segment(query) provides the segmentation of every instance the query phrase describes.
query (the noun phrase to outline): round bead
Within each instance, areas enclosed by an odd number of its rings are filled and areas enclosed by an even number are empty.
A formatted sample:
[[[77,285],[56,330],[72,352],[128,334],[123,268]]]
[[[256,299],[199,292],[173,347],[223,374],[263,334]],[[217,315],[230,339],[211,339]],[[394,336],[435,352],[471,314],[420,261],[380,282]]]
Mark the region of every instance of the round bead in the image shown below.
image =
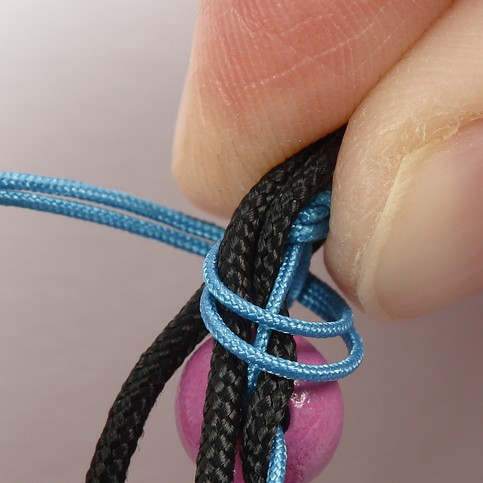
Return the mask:
[[[286,483],[302,483],[312,481],[330,461],[336,449],[342,431],[343,407],[341,392],[337,382],[321,383],[314,383],[295,381],[295,388],[289,403],[290,419],[289,427],[285,434],[288,455]],[[204,401],[211,356],[212,338],[196,351],[185,366],[178,389],[176,401],[176,417],[178,432],[182,443],[189,457],[196,462],[201,429]],[[311,364],[322,364],[327,362],[314,346],[301,337],[295,337],[297,345],[297,355],[298,361]],[[240,458],[238,454],[235,469],[235,483],[243,483]]]

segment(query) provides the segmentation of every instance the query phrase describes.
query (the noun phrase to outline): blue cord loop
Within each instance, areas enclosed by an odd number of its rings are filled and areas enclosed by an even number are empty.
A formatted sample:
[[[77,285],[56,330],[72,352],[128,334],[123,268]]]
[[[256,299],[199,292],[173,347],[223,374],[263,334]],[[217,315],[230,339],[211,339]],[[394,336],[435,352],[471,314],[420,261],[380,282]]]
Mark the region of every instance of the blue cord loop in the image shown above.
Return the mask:
[[[219,277],[217,270],[217,258],[220,242],[215,243],[206,257],[203,268],[205,287],[201,300],[201,313],[208,329],[217,341],[238,357],[260,370],[291,379],[316,382],[323,382],[337,380],[350,374],[359,366],[363,356],[363,346],[362,341],[353,324],[352,312],[344,300],[330,287],[308,272],[307,260],[311,254],[311,245],[316,239],[314,233],[326,233],[328,218],[328,201],[331,196],[327,193],[322,193],[305,209],[300,214],[290,235],[283,263],[266,307],[258,307],[228,290]],[[342,337],[347,346],[350,355],[343,361],[319,365],[307,364],[279,359],[266,353],[266,345],[271,330],[314,338]],[[258,325],[257,336],[253,345],[241,340],[227,327],[217,311],[216,301],[242,317]],[[279,312],[284,301],[293,302],[294,295],[292,291],[296,291],[297,299],[326,322],[309,322],[280,315]],[[316,214],[322,205],[324,209],[324,217]]]
[[[333,381],[346,376],[355,370],[362,360],[364,352],[362,340],[353,325],[352,312],[343,299],[333,290],[309,272],[313,241],[326,239],[330,207],[330,191],[320,193],[299,215],[292,227],[282,265],[265,309],[258,307],[229,291],[220,280],[217,270],[217,259],[223,228],[140,198],[120,192],[70,180],[25,174],[0,172],[0,205],[23,207],[98,223],[162,242],[195,254],[206,256],[203,271],[205,286],[201,299],[200,311],[206,326],[216,340],[229,351],[249,364],[247,398],[253,393],[260,370],[291,379],[309,381]],[[348,355],[343,361],[318,365],[300,363],[277,358],[265,353],[272,330],[315,338],[342,337],[348,349]],[[253,345],[241,340],[227,327],[217,311],[216,301],[242,317],[255,323],[258,327]],[[285,480],[287,452],[282,428],[278,427],[273,446],[268,473],[268,483],[281,483]],[[283,303],[292,305],[296,299],[326,322],[309,322],[279,315]]]
[[[247,397],[251,396],[255,388],[259,372],[264,371],[290,379],[317,382],[335,381],[353,372],[361,362],[364,353],[362,340],[353,325],[353,318],[351,310],[342,298],[328,286],[308,272],[313,242],[323,239],[327,236],[330,205],[330,191],[319,194],[300,214],[292,227],[282,265],[265,308],[258,307],[228,290],[219,277],[217,270],[217,260],[220,242],[216,243],[205,258],[203,273],[205,288],[201,298],[200,311],[206,326],[216,340],[231,353],[248,363],[248,374]],[[339,362],[317,365],[288,361],[265,353],[272,330],[315,338],[342,337],[349,351],[347,358]],[[255,323],[258,327],[253,345],[239,338],[226,325],[217,310],[216,301],[242,317]],[[286,452],[283,431],[278,428],[271,455],[267,482],[272,483],[284,480]],[[308,322],[283,316],[279,314],[285,300],[290,305],[296,298],[326,322]]]

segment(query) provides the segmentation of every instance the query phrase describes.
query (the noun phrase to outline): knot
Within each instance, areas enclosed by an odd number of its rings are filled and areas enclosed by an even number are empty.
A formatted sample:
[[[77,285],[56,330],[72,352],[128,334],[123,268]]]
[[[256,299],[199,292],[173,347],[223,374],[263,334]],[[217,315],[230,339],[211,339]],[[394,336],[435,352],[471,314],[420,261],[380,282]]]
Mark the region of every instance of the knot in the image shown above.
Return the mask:
[[[253,390],[259,370],[290,379],[317,382],[333,381],[349,375],[358,367],[363,357],[363,343],[353,324],[352,312],[344,300],[331,288],[316,277],[308,272],[313,241],[323,239],[327,229],[330,193],[326,192],[315,197],[307,207],[301,211],[293,226],[286,249],[283,262],[266,307],[259,307],[231,292],[220,279],[217,268],[217,261],[220,242],[216,243],[205,258],[203,269],[203,275],[205,286],[201,299],[200,311],[206,326],[216,340],[230,352],[249,364],[248,391]],[[319,365],[305,364],[278,358],[265,353],[271,330],[314,338],[342,337],[348,349],[348,356],[341,361]],[[217,310],[216,301],[240,316],[258,325],[255,341],[251,344],[239,338],[226,325]],[[322,322],[310,322],[280,315],[280,310],[284,303],[290,304],[296,299],[322,319]]]
[[[221,241],[217,241],[206,257],[203,268],[204,288],[200,302],[200,312],[206,327],[216,340],[228,351],[248,364],[246,401],[250,399],[254,392],[260,371],[266,372],[289,379],[316,382],[334,381],[348,375],[358,367],[363,357],[363,342],[353,325],[352,312],[343,299],[327,285],[308,272],[313,250],[312,243],[325,239],[327,234],[330,205],[330,192],[323,192],[315,197],[299,214],[293,224],[287,242],[283,261],[268,300],[266,307],[258,307],[229,290],[220,279],[217,268],[217,260]],[[272,329],[287,334],[318,338],[341,336],[348,349],[349,355],[342,361],[317,365],[297,362],[276,357],[266,352]],[[254,342],[250,344],[235,334],[225,323],[217,311],[217,301],[236,314],[258,325]],[[271,483],[278,483],[284,480],[287,453],[282,429],[279,425],[273,445],[267,479]],[[326,322],[309,322],[281,315],[280,312],[284,304],[290,305],[297,299]]]

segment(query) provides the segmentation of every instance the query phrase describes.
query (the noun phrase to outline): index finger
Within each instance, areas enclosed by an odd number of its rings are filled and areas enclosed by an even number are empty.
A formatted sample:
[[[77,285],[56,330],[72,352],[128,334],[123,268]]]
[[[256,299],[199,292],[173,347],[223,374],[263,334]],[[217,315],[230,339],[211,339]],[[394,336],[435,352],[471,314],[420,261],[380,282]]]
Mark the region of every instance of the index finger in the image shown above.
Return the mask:
[[[405,53],[449,4],[451,0],[356,0],[285,0],[274,2],[262,0],[202,0],[194,34],[191,63],[179,116],[173,154],[173,172],[182,191],[194,202],[206,210],[225,216],[229,215],[250,187],[268,170],[302,148],[346,122],[364,96],[393,64]]]

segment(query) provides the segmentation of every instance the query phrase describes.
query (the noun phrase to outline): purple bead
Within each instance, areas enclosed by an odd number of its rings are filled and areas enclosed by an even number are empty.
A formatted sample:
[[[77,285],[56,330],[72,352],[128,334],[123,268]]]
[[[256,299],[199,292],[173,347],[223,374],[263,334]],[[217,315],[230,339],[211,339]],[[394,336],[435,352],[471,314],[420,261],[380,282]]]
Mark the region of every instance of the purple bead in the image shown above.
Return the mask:
[[[343,415],[343,402],[338,382],[322,383],[313,383],[296,381],[294,392],[289,402],[290,424],[285,434],[288,455],[286,483],[303,483],[312,481],[323,469],[333,456],[341,435]],[[195,352],[186,365],[178,389],[176,403],[176,417],[178,432],[182,443],[189,457],[195,462],[201,430],[203,407],[211,356],[212,338]],[[296,337],[298,361],[313,364],[322,364],[327,362],[314,346],[301,337]],[[240,458],[238,454],[235,469],[235,483],[243,483]]]

